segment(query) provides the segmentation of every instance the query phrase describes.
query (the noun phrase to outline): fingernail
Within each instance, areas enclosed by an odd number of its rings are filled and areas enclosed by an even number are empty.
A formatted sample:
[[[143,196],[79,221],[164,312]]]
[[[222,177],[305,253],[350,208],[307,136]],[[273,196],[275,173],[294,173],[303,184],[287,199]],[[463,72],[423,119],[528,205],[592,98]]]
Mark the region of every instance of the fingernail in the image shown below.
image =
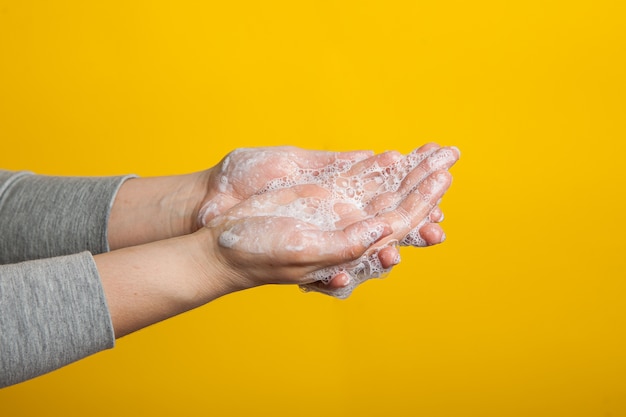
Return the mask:
[[[398,265],[401,261],[401,257],[399,253],[397,253],[395,259],[394,257],[393,265]]]
[[[458,154],[459,159],[461,155],[461,152],[459,148],[455,146],[451,146],[451,149],[455,150]]]
[[[443,232],[441,237],[440,242],[443,243],[446,239],[447,237],[445,232]]]
[[[350,283],[350,275],[344,272],[337,278],[339,281],[338,283],[341,288],[343,288],[349,285]]]

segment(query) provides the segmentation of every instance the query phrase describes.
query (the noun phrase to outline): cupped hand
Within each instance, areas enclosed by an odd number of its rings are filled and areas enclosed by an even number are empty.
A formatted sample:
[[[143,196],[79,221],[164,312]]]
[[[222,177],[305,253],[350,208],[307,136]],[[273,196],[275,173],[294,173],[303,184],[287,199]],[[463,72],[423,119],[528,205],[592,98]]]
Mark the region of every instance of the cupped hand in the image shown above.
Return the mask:
[[[458,158],[458,150],[454,148],[442,148],[431,142],[417,149],[406,156],[394,151],[375,155],[368,151],[338,152],[316,151],[290,147],[242,148],[231,152],[215,167],[209,171],[207,193],[200,206],[197,223],[201,226],[252,195],[295,185],[316,184],[333,191],[341,197],[354,201],[371,214],[386,208],[384,193],[399,191],[405,191],[434,169],[449,169]],[[440,243],[443,232],[437,224],[444,218],[439,207],[435,207],[423,224],[411,234],[412,239],[402,243],[417,246],[424,246]],[[428,226],[424,233],[420,233],[421,226]]]
[[[350,263],[364,256],[365,252],[377,242],[392,234],[392,228],[386,219],[363,217],[338,230],[332,226],[337,220],[328,209],[330,192],[316,185],[301,185],[252,196],[209,222],[206,227],[212,233],[216,246],[216,256],[235,288],[242,289],[267,284],[306,284],[315,281],[314,272],[331,266]]]
[[[391,234],[375,243],[357,260],[341,265],[334,265],[314,272],[309,275],[315,282],[302,286],[303,289],[322,292],[340,298],[346,298],[360,284],[369,279],[381,276],[390,270],[381,262],[387,257],[396,256],[391,265],[399,263],[399,254],[390,250],[402,239],[408,235],[425,221],[449,187],[452,180],[450,173],[445,170],[440,170],[431,173],[406,194],[400,191],[386,194],[385,198],[392,208],[388,210],[379,212],[374,218],[390,225],[393,231]],[[330,285],[325,284],[330,281]]]
[[[374,152],[368,151],[336,152],[309,150],[288,146],[275,147],[241,148],[230,152],[220,163],[210,170],[207,187],[207,194],[203,200],[198,215],[198,224],[202,226],[244,200],[267,189],[268,184],[281,179],[291,179],[292,185],[305,183],[300,180],[309,173],[333,167],[338,170],[343,170],[355,163],[371,157]]]
[[[450,184],[451,178],[447,171],[436,171],[424,179],[411,192],[398,191],[394,193],[395,200],[388,194],[387,199],[395,205],[393,209],[372,216],[349,199],[341,200],[326,188],[311,184],[279,189],[252,196],[208,223],[207,227],[212,233],[217,244],[218,258],[225,267],[232,282],[236,282],[239,289],[270,283],[285,283],[298,284],[307,289],[313,289],[344,298],[360,283],[384,271],[379,254],[383,248],[391,246],[429,215]],[[323,285],[336,276],[350,279],[341,287]],[[332,208],[337,204],[342,204],[343,210],[338,212]]]

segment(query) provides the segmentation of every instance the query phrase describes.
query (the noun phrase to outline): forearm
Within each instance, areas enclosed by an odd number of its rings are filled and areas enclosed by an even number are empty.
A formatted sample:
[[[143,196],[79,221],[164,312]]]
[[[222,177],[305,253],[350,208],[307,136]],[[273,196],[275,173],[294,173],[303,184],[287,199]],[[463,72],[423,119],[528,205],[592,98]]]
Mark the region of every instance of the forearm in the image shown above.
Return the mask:
[[[122,249],[99,255],[94,257],[106,297],[116,337],[118,338],[145,327],[199,306],[228,293],[240,289],[229,283],[223,270],[217,263],[206,259],[214,252],[208,229],[193,234]]]
[[[108,240],[111,250],[137,245],[185,235],[198,230],[197,214],[202,201],[207,191],[207,183],[210,170],[186,175],[138,178],[126,181],[120,188],[112,206],[108,224]]]

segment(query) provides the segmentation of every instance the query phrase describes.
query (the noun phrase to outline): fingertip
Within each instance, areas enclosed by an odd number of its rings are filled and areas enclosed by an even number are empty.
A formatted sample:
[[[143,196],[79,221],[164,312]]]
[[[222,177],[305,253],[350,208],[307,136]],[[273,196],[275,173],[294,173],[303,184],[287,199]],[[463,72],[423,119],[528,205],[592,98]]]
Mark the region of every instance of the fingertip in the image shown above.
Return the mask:
[[[442,228],[437,224],[430,223],[425,225],[420,228],[419,233],[422,238],[428,246],[432,246],[444,242],[446,238],[446,235]]]
[[[439,206],[438,205],[434,207],[429,216],[430,221],[435,223],[442,222],[444,219],[444,214]],[[440,202],[436,203],[439,204],[439,203]]]
[[[378,253],[378,257],[381,264],[385,269],[390,268],[394,266],[400,264],[401,260],[400,254],[397,247],[395,246],[389,246],[381,249]]]
[[[336,289],[343,288],[347,287],[350,283],[351,278],[350,277],[346,272],[342,272],[337,275],[331,279],[331,280],[327,285],[329,289]]]

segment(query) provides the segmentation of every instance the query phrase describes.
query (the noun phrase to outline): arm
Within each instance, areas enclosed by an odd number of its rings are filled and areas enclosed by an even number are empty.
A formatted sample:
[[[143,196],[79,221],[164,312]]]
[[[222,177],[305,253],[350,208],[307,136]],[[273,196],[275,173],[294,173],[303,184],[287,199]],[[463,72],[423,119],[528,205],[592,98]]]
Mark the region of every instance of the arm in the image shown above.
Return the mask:
[[[45,258],[76,253],[87,250],[93,253],[100,253],[108,250],[106,223],[113,199],[118,189],[127,177],[62,177],[35,175],[29,173],[0,171],[0,264],[14,263],[26,260]]]
[[[249,198],[211,221],[208,225],[189,235],[127,248],[95,256],[96,263],[110,310],[116,337],[120,337],[151,324],[199,306],[229,293],[267,284],[288,284],[311,285],[318,281],[317,272],[330,269],[333,277],[335,265],[352,265],[377,247],[391,241],[398,241],[423,220],[434,207],[450,185],[451,177],[446,171],[437,171],[424,178],[415,192],[390,194],[385,197],[396,208],[373,217],[358,209],[344,211],[354,221],[342,228],[329,230],[313,218],[306,221],[298,217],[304,212],[310,213],[324,206],[329,191],[313,185],[282,189]],[[347,281],[333,280],[327,289],[353,288],[349,276]],[[288,215],[294,206],[305,209],[295,216]]]
[[[110,246],[121,249],[91,257],[88,253],[0,267],[0,386],[15,383],[51,370],[113,345],[113,332],[118,337],[206,303],[228,293],[265,284],[298,284],[327,292],[351,288],[365,277],[353,268],[356,262],[375,253],[383,264],[393,265],[395,254],[382,254],[386,244],[401,239],[434,212],[437,203],[449,185],[450,177],[446,172],[436,172],[438,165],[429,166],[422,174],[407,175],[399,189],[379,195],[374,193],[364,207],[341,210],[335,226],[326,227],[285,214],[282,208],[300,200],[309,203],[323,200],[330,189],[309,184],[279,189],[246,198],[228,193],[235,188],[219,187],[217,194],[211,183],[217,177],[221,185],[225,166],[225,160],[216,168],[189,176],[135,179],[124,182],[112,207],[108,228],[96,236],[101,243],[108,229]],[[9,174],[9,181],[0,184],[0,210],[13,206],[16,178],[15,174]],[[202,228],[194,221],[203,205],[212,208],[217,195],[231,200],[220,200],[219,212],[210,211],[210,222]],[[106,199],[95,196],[108,209],[121,181],[117,179],[107,187]],[[55,199],[63,208],[72,207],[65,199]],[[40,202],[53,211],[50,201],[40,198]],[[56,311],[56,320],[49,320],[49,309]],[[50,285],[58,285],[61,290],[50,293]],[[327,285],[316,281],[334,277]],[[446,164],[451,165],[457,159],[455,154]],[[28,229],[30,222],[23,222],[20,227]],[[41,347],[32,351],[31,345]]]
[[[53,370],[114,345],[113,329],[97,269],[90,253],[84,252],[77,254],[0,266],[0,388],[23,381]]]

